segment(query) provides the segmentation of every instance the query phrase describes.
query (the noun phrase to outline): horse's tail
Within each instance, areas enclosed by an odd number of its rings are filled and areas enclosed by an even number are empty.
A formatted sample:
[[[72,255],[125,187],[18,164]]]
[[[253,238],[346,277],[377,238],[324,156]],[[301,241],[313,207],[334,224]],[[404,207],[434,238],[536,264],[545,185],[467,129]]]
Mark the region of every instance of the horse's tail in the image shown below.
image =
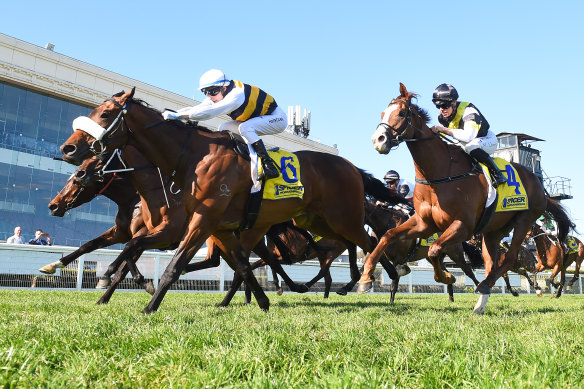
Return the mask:
[[[562,243],[566,238],[570,230],[575,230],[576,226],[570,219],[565,210],[559,203],[554,200],[547,198],[546,212],[549,212],[558,225],[558,232],[557,237]]]
[[[366,195],[370,196],[378,200],[384,201],[393,204],[406,204],[411,205],[411,202],[400,195],[394,192],[389,189],[379,180],[374,177],[370,174],[361,169],[358,169],[361,175],[363,182]]]
[[[482,256],[481,251],[477,246],[470,244],[466,242],[462,242],[463,249],[468,258],[473,269],[479,269],[484,267],[484,261]]]

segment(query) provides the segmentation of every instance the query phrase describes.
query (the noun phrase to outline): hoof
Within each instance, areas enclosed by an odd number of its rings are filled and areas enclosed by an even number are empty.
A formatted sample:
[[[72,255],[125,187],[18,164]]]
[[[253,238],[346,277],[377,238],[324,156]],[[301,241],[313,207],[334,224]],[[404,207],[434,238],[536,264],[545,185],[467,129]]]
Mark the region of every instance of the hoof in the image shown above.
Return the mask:
[[[397,273],[399,277],[403,277],[411,272],[411,269],[407,266],[401,265],[397,265],[396,268]]]
[[[358,284],[357,293],[359,294],[363,294],[371,292],[373,288],[373,284],[372,282],[369,282],[365,283],[360,283]]]
[[[281,296],[283,294],[283,290],[282,288],[278,288],[276,291],[276,295]]]
[[[309,288],[305,285],[304,284],[302,285],[298,285],[296,289],[296,292],[299,293],[304,293],[308,292]]]
[[[566,291],[571,291],[572,290],[572,286],[571,285],[567,285],[569,286],[566,286]]]
[[[98,289],[107,289],[111,284],[111,279],[110,279],[106,277],[101,277],[103,278],[100,278],[95,288]]]
[[[514,291],[513,290],[512,294],[514,297],[518,297],[519,295],[519,293]]]
[[[542,297],[543,295],[542,291],[543,290],[540,289],[536,290],[536,294],[538,297]]]
[[[343,288],[340,288],[340,289],[336,291],[336,294],[343,296],[346,296],[347,294],[347,290]]]
[[[479,298],[473,310],[474,315],[475,314],[480,315],[484,314],[486,305],[488,300],[490,296],[489,294],[480,294]]]
[[[57,268],[62,268],[66,267],[59,261],[56,261],[43,267],[39,269],[40,272],[46,274],[53,274],[55,273]]]
[[[154,282],[148,281],[150,282],[146,283],[145,288],[148,294],[153,295],[155,293],[155,289],[153,283]]]

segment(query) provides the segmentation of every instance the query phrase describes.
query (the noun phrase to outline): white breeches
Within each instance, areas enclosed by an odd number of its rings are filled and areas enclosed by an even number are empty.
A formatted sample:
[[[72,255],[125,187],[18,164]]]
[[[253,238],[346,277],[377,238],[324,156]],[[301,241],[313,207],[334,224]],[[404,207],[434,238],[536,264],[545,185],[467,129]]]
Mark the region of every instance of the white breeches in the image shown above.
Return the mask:
[[[287,114],[278,106],[271,115],[266,115],[250,119],[246,121],[230,121],[220,124],[218,131],[227,130],[234,132],[239,132],[247,144],[250,152],[251,164],[251,177],[253,183],[251,193],[255,193],[261,189],[261,184],[258,177],[258,157],[255,151],[251,145],[260,140],[259,135],[269,135],[283,132],[287,125]]]
[[[492,131],[488,131],[486,137],[478,137],[469,142],[465,144],[461,143],[466,153],[470,153],[473,149],[481,148],[490,155],[494,153],[497,148],[498,144],[498,140],[496,136]]]

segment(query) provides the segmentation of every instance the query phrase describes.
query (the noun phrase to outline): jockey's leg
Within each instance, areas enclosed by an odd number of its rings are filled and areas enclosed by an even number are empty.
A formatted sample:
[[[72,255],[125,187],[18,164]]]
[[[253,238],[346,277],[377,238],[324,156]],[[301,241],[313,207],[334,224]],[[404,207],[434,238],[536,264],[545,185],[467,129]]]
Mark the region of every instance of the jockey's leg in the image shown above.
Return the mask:
[[[261,159],[264,173],[267,178],[275,178],[279,176],[278,166],[268,154],[264,144],[258,135],[266,135],[279,133],[285,130],[287,124],[286,115],[278,106],[272,114],[256,117],[241,123],[238,127],[239,132],[245,140],[250,148],[250,151],[254,151]]]
[[[493,185],[495,188],[499,185],[504,184],[507,180],[501,172],[490,155],[486,152],[480,148],[477,148],[471,151],[470,151],[469,155],[479,162],[487,166],[491,176]]]

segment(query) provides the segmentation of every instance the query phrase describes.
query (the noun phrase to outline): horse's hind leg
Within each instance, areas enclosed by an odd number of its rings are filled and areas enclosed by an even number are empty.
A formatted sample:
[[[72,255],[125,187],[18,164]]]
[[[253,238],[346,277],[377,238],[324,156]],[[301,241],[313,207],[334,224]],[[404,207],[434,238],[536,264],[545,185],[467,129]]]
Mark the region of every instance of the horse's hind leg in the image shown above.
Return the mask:
[[[502,276],[505,282],[506,286],[509,291],[513,296],[517,297],[519,296],[518,292],[514,291],[510,283],[510,282],[507,271],[503,276]]]
[[[395,297],[398,290],[400,277],[398,277],[394,279],[393,278],[392,282],[390,294],[390,303],[394,303]]]
[[[577,258],[575,262],[575,268],[573,277],[570,280],[566,288],[567,291],[572,289],[573,284],[578,280],[579,276],[580,267],[582,262],[582,258]]]

